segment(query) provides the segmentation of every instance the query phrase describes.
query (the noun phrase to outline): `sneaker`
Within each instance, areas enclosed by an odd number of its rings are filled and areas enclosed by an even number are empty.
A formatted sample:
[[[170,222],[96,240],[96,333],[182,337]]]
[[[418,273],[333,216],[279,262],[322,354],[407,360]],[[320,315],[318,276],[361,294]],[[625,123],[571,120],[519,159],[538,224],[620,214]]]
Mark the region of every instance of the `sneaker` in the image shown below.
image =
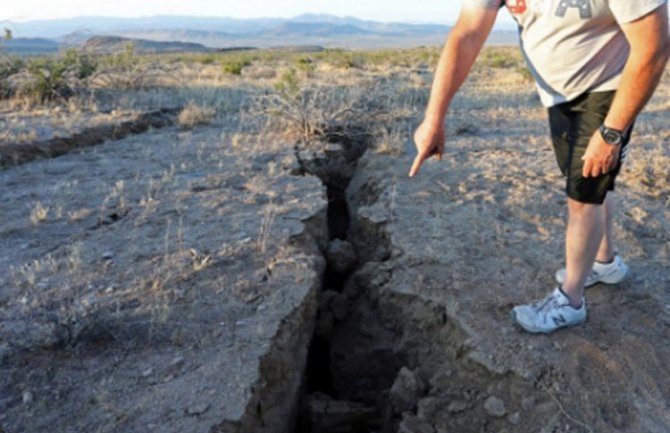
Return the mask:
[[[611,263],[605,264],[597,262],[594,262],[591,273],[587,277],[584,286],[589,287],[598,283],[611,284],[616,284],[622,281],[628,275],[629,269],[618,254],[615,254],[614,259]],[[556,281],[560,284],[563,284],[565,280],[566,270],[567,269],[563,268],[556,272],[555,277]]]
[[[514,307],[512,311],[512,318],[517,324],[530,333],[549,333],[561,328],[580,324],[586,322],[586,304],[583,297],[581,307],[577,309],[571,306],[568,297],[564,294],[560,288],[556,288],[552,293],[543,299],[526,304]]]

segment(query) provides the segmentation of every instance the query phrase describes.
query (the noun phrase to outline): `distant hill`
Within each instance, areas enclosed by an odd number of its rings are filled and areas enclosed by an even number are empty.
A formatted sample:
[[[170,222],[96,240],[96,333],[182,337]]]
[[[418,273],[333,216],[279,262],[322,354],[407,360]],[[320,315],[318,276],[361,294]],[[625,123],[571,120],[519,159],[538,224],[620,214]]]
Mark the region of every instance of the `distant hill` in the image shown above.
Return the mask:
[[[141,54],[167,53],[174,52],[209,52],[214,50],[199,44],[174,41],[164,42],[109,36],[98,36],[89,39],[82,48],[88,51],[100,54],[106,54],[120,52],[124,50],[130,43],[134,48],[134,52]]]
[[[54,40],[42,38],[16,38],[8,41],[3,41],[0,45],[4,51],[11,54],[28,55],[36,55],[53,53],[58,52],[61,47],[61,44]]]
[[[307,23],[307,22],[288,21],[278,26],[266,30],[262,32],[258,32],[259,35],[267,35],[286,36],[290,35],[299,36],[322,36],[361,35],[368,35],[374,32],[349,24],[335,24],[320,22]]]

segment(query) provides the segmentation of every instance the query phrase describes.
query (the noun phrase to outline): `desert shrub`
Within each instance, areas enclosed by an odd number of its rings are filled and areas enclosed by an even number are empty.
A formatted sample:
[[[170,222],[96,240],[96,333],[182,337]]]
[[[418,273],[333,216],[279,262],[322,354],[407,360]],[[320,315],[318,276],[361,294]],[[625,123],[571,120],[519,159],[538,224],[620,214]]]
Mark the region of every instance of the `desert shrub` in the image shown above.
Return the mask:
[[[309,57],[298,57],[295,61],[296,66],[297,70],[309,77],[315,70],[317,68],[313,59]]]
[[[66,68],[70,71],[79,79],[84,79],[93,75],[96,71],[98,67],[98,62],[96,57],[90,53],[79,52],[73,48],[65,51],[62,60]]]
[[[7,56],[4,58],[0,58],[0,80],[5,79],[21,71],[25,67],[25,62],[21,58],[13,56]]]
[[[243,57],[239,58],[229,59],[223,63],[222,67],[224,72],[228,74],[235,75],[241,75],[244,68],[250,66],[252,63],[251,59]]]
[[[21,93],[40,103],[51,101],[67,99],[75,93],[75,89],[81,85],[81,81],[93,75],[98,67],[98,60],[93,54],[80,52],[75,49],[68,49],[57,58],[39,58],[29,61],[26,67],[31,79],[25,83]],[[15,63],[14,70],[23,66],[19,63]]]
[[[135,46],[132,42],[125,45],[123,50],[108,57],[108,66],[125,71],[130,71],[135,69],[139,63],[139,58],[136,54],[135,50]]]
[[[336,68],[345,69],[364,68],[366,63],[366,58],[365,54],[356,52],[346,51],[342,49],[328,49],[321,54],[321,58],[327,63]]]
[[[192,101],[181,111],[178,117],[178,124],[184,128],[193,128],[194,126],[211,124],[217,110],[211,107],[206,107],[199,105]]]
[[[73,91],[67,79],[67,64],[61,59],[38,59],[30,61],[27,68],[32,80],[26,83],[23,92],[28,96],[38,102],[45,102],[66,99],[72,95]]]
[[[379,85],[384,81],[373,81],[354,86],[334,86],[311,84],[301,81],[295,69],[289,69],[283,73],[274,85],[271,92],[255,97],[249,114],[255,119],[268,118],[271,122],[262,127],[275,127],[290,136],[304,142],[315,142],[330,136],[334,131],[345,136],[351,136],[365,130],[370,123],[378,121],[387,115],[391,91]]]
[[[89,80],[89,85],[94,88],[131,89],[144,89],[152,87],[169,86],[176,86],[181,82],[179,77],[172,73],[170,66],[171,62],[164,60],[172,58],[168,56],[156,56],[146,55],[140,56],[136,54],[134,44],[129,43],[119,52],[99,58],[99,67]]]

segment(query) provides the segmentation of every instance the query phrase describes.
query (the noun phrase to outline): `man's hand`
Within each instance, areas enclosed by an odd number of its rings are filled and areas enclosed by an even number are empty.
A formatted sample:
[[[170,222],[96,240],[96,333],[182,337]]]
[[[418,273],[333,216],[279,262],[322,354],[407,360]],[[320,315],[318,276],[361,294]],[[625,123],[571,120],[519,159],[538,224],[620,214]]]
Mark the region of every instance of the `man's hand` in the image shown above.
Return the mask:
[[[618,163],[621,147],[621,145],[611,145],[605,142],[601,135],[600,131],[596,131],[592,137],[583,157],[584,163],[582,177],[596,177],[608,173],[614,169]]]
[[[419,126],[414,135],[414,141],[417,149],[417,153],[409,173],[409,177],[413,177],[418,173],[421,166],[424,161],[434,155],[438,160],[442,159],[445,145],[446,133],[443,122],[436,123],[423,120],[425,121]]]

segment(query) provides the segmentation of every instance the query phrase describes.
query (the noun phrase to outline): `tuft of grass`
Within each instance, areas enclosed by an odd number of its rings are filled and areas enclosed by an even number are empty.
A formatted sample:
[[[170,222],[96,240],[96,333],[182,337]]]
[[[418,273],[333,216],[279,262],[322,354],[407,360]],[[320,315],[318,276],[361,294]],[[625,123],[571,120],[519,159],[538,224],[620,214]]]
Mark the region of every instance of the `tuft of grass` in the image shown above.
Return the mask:
[[[211,123],[216,113],[215,109],[211,107],[207,107],[199,105],[192,101],[181,111],[178,117],[178,124],[184,128],[192,128],[199,125],[207,125]]]
[[[48,206],[44,206],[41,202],[37,201],[33,206],[30,213],[30,220],[33,225],[37,225],[41,222],[47,219],[50,209]]]

